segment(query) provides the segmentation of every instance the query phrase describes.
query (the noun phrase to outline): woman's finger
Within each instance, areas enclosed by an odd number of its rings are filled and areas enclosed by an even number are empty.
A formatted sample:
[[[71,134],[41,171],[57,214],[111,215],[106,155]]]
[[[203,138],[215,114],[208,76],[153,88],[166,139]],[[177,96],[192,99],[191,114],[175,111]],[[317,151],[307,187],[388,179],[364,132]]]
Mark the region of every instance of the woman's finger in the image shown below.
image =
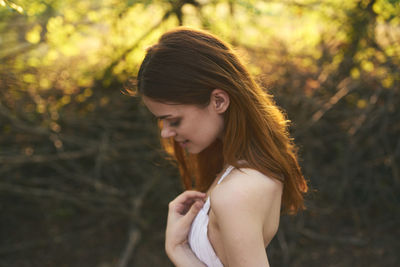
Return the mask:
[[[204,203],[203,201],[196,201],[191,207],[184,217],[181,219],[184,221],[184,225],[186,226],[190,226],[192,222],[198,213],[201,209],[203,207]]]
[[[199,198],[203,198],[207,195],[205,193],[197,191],[189,190],[187,191],[186,191],[177,196],[173,201],[180,202],[185,202],[191,199]]]
[[[206,195],[206,194],[201,192],[195,191],[186,191],[181,194],[177,196],[174,200],[169,203],[169,207],[170,209],[174,209],[177,205],[184,205],[191,206],[195,200],[196,201],[198,199],[204,199]]]
[[[195,202],[199,202],[203,204],[204,203],[204,199],[202,198],[198,198],[194,199],[190,199],[190,202],[189,200],[184,203],[177,203],[173,206],[170,207],[170,211],[179,213],[181,215],[185,215],[189,210],[195,203]]]

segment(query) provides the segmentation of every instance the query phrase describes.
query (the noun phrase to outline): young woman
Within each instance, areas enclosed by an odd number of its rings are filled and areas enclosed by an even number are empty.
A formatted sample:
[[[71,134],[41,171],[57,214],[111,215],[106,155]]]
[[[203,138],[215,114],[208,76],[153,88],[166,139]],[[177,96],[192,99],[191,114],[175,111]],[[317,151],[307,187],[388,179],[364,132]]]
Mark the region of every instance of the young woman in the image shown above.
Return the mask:
[[[293,213],[303,208],[303,195],[307,190],[307,186],[297,161],[295,148],[288,133],[288,122],[270,96],[258,86],[230,47],[225,43],[209,33],[186,28],[178,28],[161,36],[158,43],[149,48],[140,68],[137,79],[137,91],[150,111],[160,120],[161,135],[164,148],[178,163],[185,191],[170,202],[169,207],[165,244],[167,255],[176,266],[269,266],[266,248],[276,233],[278,228],[281,211]]]

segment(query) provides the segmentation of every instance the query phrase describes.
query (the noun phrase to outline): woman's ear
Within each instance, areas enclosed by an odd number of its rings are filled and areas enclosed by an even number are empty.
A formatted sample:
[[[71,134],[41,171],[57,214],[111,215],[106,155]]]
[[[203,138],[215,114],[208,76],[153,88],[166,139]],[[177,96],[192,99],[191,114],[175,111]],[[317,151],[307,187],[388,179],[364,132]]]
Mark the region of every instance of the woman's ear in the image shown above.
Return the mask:
[[[219,89],[214,89],[211,94],[210,99],[210,103],[218,114],[221,114],[225,112],[228,108],[230,103],[230,99],[228,94],[226,91]]]

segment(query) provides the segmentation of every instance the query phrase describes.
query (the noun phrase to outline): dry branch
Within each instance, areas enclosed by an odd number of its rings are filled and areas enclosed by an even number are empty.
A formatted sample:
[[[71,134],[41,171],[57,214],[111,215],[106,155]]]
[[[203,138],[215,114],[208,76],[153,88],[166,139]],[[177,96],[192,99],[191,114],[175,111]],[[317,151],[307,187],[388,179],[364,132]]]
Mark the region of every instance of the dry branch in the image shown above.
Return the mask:
[[[0,156],[0,164],[13,164],[36,163],[45,163],[60,160],[72,160],[81,158],[93,155],[97,152],[98,148],[87,148],[79,151],[65,152],[60,152],[55,154],[43,155],[38,155],[26,156],[22,155],[16,156]]]
[[[139,230],[134,227],[133,226],[130,230],[129,234],[128,241],[122,254],[119,260],[118,267],[127,267],[130,260],[134,252],[135,248],[139,242],[141,237],[141,234]]]
[[[318,233],[309,229],[304,228],[300,230],[301,234],[308,238],[316,241],[320,241],[329,243],[348,244],[358,246],[364,246],[368,244],[368,240],[361,238],[353,236],[337,236],[327,235],[320,233]]]

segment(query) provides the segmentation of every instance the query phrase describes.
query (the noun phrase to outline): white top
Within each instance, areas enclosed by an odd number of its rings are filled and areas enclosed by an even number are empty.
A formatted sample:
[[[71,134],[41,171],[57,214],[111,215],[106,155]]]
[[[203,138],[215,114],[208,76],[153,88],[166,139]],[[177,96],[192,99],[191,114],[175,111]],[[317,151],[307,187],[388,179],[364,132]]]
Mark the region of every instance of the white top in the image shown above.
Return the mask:
[[[205,264],[209,267],[224,267],[220,260],[217,256],[208,238],[208,230],[209,218],[208,214],[210,209],[210,197],[208,197],[205,203],[193,221],[191,227],[188,237],[188,241],[191,248],[195,255]],[[231,171],[235,167],[229,166],[223,174],[219,180],[217,184],[219,184]]]

